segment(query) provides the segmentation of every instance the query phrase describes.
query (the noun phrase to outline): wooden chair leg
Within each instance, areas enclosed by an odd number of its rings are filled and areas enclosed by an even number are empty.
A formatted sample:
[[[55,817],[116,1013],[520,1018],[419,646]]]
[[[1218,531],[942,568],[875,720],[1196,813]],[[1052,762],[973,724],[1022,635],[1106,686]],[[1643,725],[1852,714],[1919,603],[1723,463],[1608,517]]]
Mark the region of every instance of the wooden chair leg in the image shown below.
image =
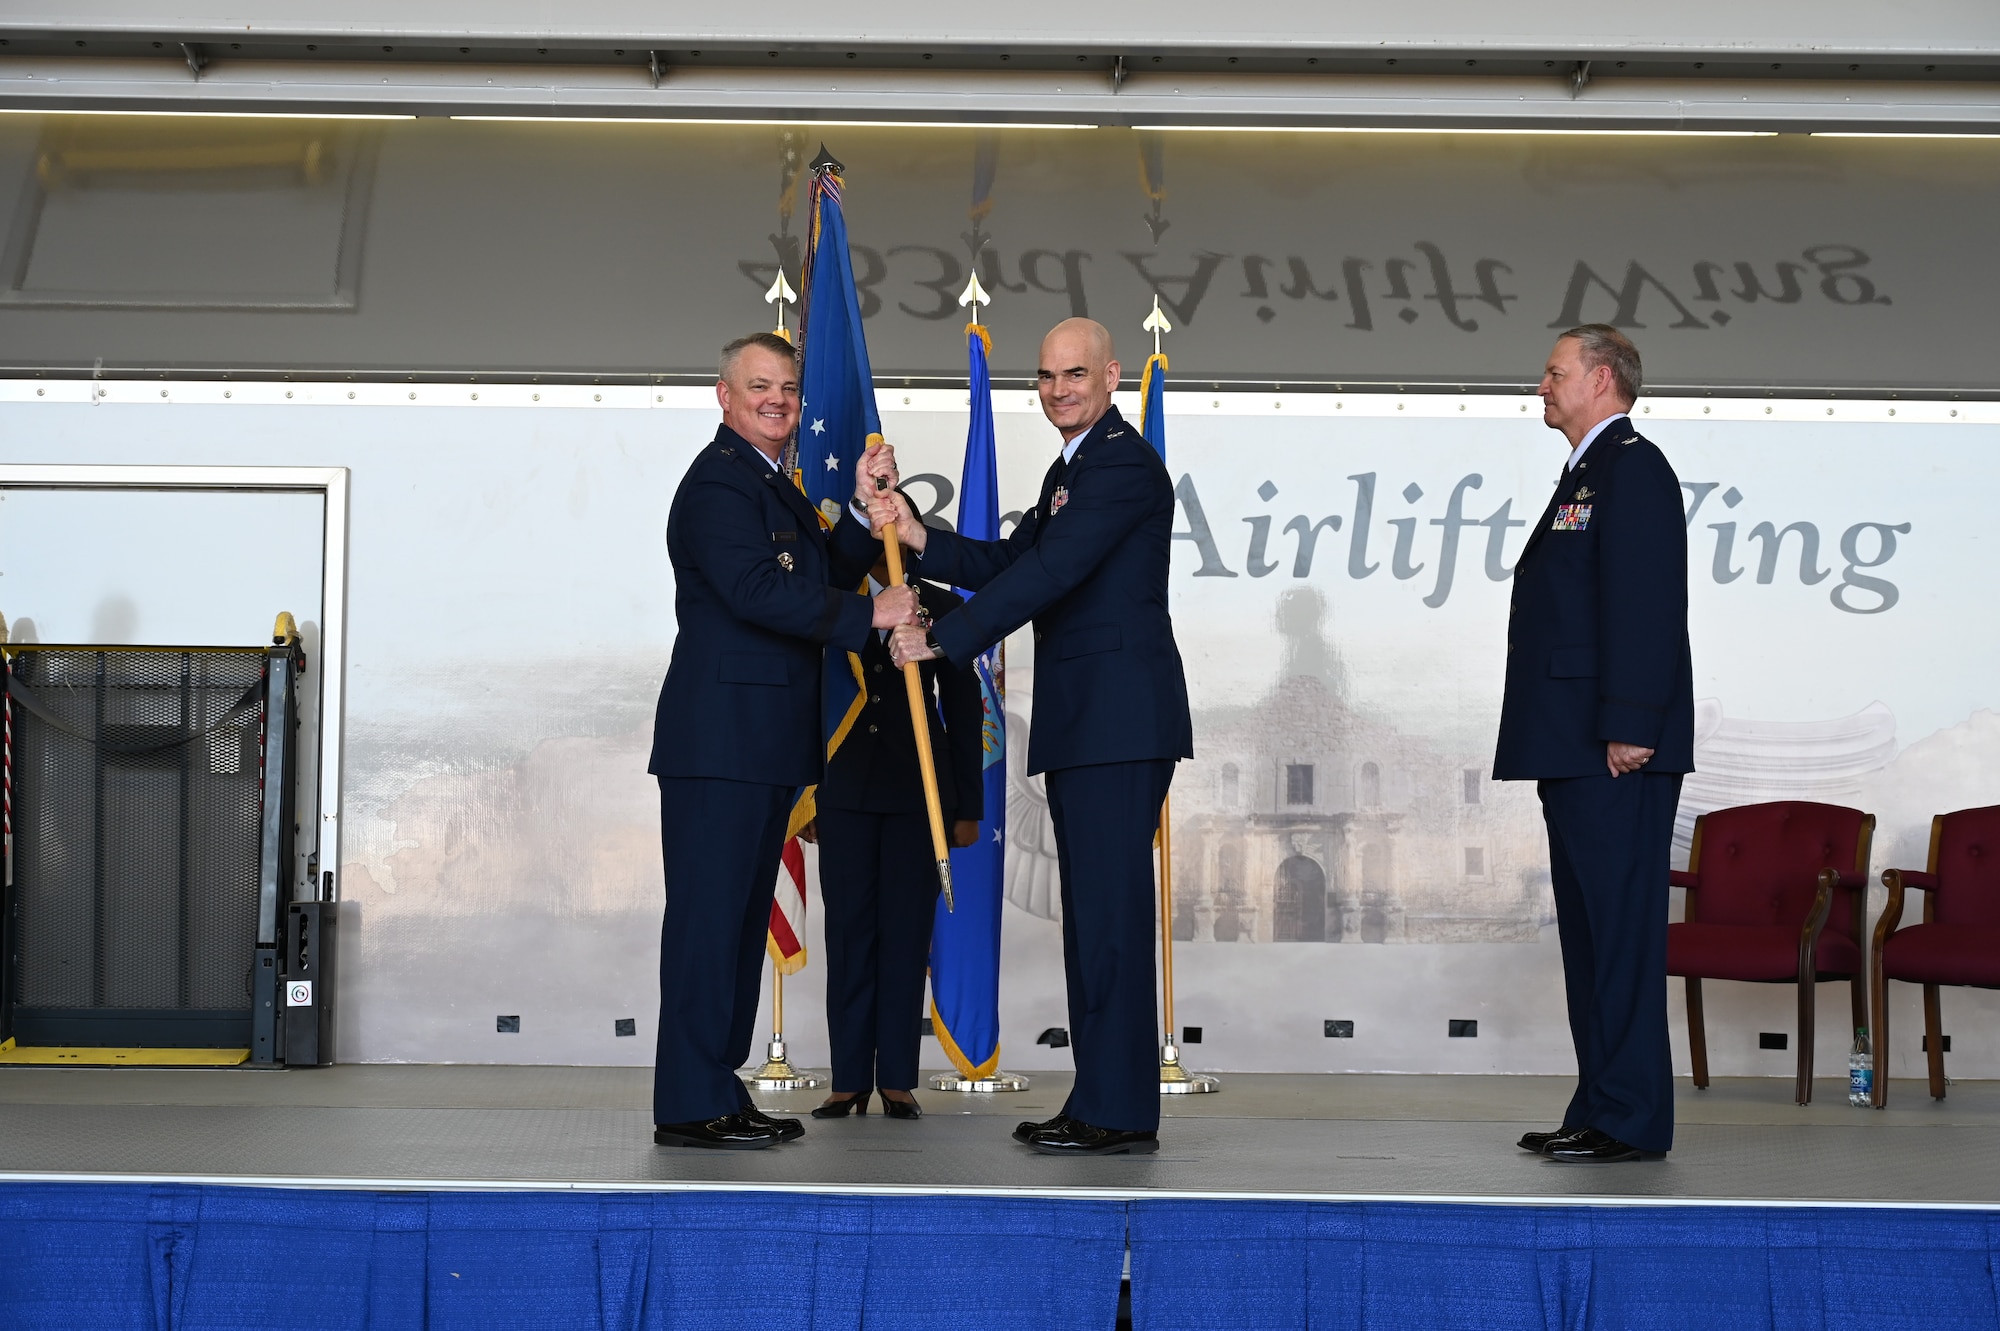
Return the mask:
[[[1692,1081],[1696,1089],[1708,1089],[1710,1082],[1707,1054],[1701,980],[1697,977],[1690,976],[1685,978],[1687,1016],[1691,1059]]]
[[[1873,1054],[1872,1107],[1879,1110],[1885,1107],[1887,1098],[1890,1036],[1886,983],[1878,956],[1873,966],[1871,978],[1871,1018],[1869,1029]]]
[[[1926,984],[1923,988],[1923,999],[1930,1092],[1934,1100],[1943,1100],[1946,1095],[1946,1087],[1942,1043],[1940,991],[1936,984]]]
[[[1803,1107],[1811,1102],[1814,1059],[1814,1036],[1816,984],[1812,974],[1808,973],[1800,978],[1798,989],[1798,1048],[1795,1102]]]
[[[1865,971],[1858,971],[1850,980],[1851,1002],[1851,1029],[1868,1028],[1869,1019]]]

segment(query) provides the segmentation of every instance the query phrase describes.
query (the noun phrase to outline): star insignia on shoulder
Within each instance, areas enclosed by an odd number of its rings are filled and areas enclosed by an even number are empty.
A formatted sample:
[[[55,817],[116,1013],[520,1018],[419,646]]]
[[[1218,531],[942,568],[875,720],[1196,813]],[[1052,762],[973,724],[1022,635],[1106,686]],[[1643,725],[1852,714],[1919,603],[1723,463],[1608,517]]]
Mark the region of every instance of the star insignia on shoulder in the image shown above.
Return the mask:
[[[724,446],[720,450],[721,457],[732,458],[735,456],[735,450],[729,446]]]

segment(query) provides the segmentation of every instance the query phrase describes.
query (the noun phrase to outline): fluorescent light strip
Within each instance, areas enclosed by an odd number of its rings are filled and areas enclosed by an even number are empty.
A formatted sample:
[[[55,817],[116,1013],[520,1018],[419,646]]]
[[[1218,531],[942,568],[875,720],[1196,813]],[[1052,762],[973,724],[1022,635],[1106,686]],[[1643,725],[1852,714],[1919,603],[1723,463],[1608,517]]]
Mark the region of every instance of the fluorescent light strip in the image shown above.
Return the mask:
[[[1143,124],[1131,128],[1151,132],[1262,133],[1550,135],[1589,136],[1756,137],[1776,137],[1780,131],[1685,129],[1621,129],[1541,127],[1375,126],[1226,125]]]
[[[843,127],[890,128],[1087,130],[1100,128],[1096,124],[959,121],[845,120],[704,117],[700,118],[652,117],[596,117],[547,114],[543,115],[454,115],[449,118],[458,121],[552,124],[706,125],[711,126]]]
[[[1993,131],[1968,133],[1958,132],[1929,132],[1925,131],[1895,132],[1812,131],[1810,137],[1852,139],[1928,139],[1951,140],[1983,140],[2000,142],[2000,126]]]
[[[330,112],[277,112],[234,110],[162,110],[148,109],[114,110],[56,108],[0,107],[0,114],[98,116],[138,116],[161,117],[340,120],[415,120],[416,115]]]

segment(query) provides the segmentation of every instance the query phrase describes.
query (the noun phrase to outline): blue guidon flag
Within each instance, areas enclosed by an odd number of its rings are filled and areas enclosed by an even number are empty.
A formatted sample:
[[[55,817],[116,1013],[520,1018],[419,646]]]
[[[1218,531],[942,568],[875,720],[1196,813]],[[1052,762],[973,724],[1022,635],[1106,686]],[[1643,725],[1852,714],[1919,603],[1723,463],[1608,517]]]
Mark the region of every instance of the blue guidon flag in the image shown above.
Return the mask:
[[[810,188],[810,231],[802,285],[807,293],[801,314],[801,415],[791,475],[830,528],[852,494],[854,467],[865,448],[881,441],[880,424],[841,205],[840,165],[821,149]],[[804,965],[803,858],[795,837],[816,815],[815,786],[801,791],[788,822],[785,858],[766,948],[779,972],[790,974]],[[826,756],[832,758],[862,711],[862,667],[857,654],[830,652],[823,671],[823,724]]]
[[[982,695],[984,802],[979,841],[949,852],[956,911],[939,902],[935,911],[930,959],[933,1029],[944,1052],[962,1076],[975,1080],[995,1074],[999,1063],[999,974],[1007,803],[1003,646],[997,643],[973,661]],[[994,422],[988,365],[990,342],[986,329],[975,322],[967,327],[971,411],[959,494],[958,531],[972,540],[997,540],[1000,534]]]

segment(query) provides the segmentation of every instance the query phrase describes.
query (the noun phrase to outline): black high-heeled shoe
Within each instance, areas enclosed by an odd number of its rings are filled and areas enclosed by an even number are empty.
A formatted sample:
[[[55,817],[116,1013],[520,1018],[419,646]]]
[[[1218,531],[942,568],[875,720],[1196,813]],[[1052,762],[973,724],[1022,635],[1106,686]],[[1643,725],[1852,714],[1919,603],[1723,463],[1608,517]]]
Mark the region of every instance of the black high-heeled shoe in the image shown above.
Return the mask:
[[[831,1099],[812,1109],[810,1114],[817,1119],[831,1119],[847,1117],[852,1112],[862,1116],[867,1115],[869,1095],[865,1092],[851,1095],[844,1099],[836,1100]]]
[[[923,1112],[913,1097],[906,1100],[890,1099],[885,1092],[878,1091],[884,1114],[887,1118],[906,1120],[916,1120],[923,1118]]]

